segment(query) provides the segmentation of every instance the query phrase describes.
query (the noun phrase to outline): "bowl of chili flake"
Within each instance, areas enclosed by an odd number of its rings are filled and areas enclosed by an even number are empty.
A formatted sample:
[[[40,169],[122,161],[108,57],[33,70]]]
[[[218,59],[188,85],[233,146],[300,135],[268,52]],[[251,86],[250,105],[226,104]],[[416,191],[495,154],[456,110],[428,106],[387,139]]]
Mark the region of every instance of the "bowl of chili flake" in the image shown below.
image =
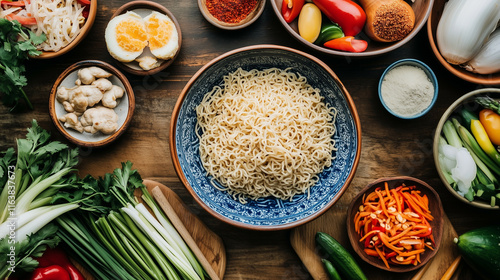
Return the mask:
[[[266,1],[264,0],[198,0],[198,6],[205,19],[213,25],[221,29],[232,30],[240,29],[248,26],[257,20],[263,12]]]

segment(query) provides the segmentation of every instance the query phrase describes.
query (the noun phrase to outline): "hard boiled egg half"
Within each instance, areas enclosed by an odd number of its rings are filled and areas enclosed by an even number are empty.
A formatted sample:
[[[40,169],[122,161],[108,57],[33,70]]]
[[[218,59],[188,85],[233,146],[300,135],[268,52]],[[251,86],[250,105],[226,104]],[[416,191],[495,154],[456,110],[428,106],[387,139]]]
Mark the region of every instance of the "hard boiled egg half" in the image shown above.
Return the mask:
[[[127,11],[126,13],[115,17],[108,23],[105,32],[105,39],[108,51],[112,57],[122,62],[130,62],[136,60],[143,52],[147,45],[152,55],[159,59],[166,60],[174,57],[179,47],[177,30],[173,22],[167,15],[154,11],[152,12],[143,19],[140,15],[132,11]]]

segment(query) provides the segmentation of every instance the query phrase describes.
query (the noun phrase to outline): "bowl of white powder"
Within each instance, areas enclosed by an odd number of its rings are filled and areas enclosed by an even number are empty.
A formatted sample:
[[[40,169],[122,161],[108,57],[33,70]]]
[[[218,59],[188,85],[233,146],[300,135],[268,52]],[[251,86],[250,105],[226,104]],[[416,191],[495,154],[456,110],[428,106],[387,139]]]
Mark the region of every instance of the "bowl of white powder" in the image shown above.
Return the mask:
[[[432,107],[437,99],[438,91],[438,85],[437,80],[433,72],[427,65],[420,61],[415,59],[403,59],[393,63],[385,70],[380,79],[378,89],[379,97],[383,106],[394,116],[404,119],[412,119],[420,117],[427,113]]]

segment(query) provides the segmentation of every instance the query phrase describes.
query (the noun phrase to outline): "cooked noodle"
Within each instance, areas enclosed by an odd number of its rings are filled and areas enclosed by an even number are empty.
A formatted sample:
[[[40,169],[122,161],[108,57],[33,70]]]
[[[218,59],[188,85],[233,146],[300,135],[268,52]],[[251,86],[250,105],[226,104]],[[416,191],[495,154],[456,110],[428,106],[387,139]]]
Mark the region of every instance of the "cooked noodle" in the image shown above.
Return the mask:
[[[199,151],[204,169],[230,194],[245,204],[246,198],[255,199],[271,196],[290,201],[294,195],[307,192],[318,180],[318,174],[331,165],[334,158],[333,153],[336,149],[334,140],[336,109],[323,103],[319,89],[314,89],[307,83],[307,79],[299,74],[275,68],[267,69],[262,71],[256,70],[245,71],[240,69],[223,77],[223,85],[214,87],[212,91],[206,94],[197,109],[197,131],[200,142]]]

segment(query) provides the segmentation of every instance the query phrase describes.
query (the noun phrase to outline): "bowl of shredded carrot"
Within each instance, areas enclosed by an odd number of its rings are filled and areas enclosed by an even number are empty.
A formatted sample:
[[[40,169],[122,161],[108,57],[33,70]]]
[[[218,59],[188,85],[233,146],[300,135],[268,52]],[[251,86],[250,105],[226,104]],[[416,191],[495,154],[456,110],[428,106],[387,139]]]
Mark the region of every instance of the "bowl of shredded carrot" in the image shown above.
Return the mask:
[[[401,176],[402,177],[382,178],[371,183],[360,192],[353,200],[348,210],[347,221],[349,239],[356,253],[366,262],[381,269],[393,272],[406,272],[414,270],[424,265],[438,252],[443,233],[443,208],[439,197],[435,190],[426,183],[416,178]]]

